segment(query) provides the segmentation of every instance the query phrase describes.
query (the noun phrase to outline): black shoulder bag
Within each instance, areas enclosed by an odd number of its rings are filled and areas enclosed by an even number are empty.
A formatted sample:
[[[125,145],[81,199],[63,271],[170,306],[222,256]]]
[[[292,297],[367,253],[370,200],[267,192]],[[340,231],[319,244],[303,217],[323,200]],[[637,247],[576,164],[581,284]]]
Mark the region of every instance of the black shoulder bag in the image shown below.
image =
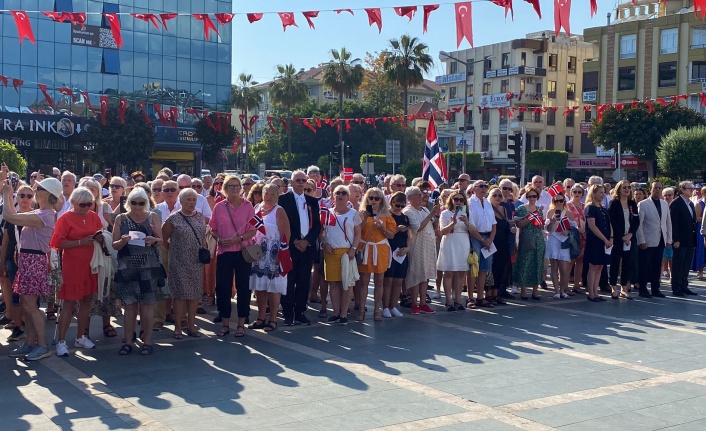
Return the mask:
[[[189,221],[183,213],[179,211],[179,213],[184,219],[191,229],[195,236],[199,245],[198,255],[198,259],[200,263],[205,264],[209,264],[211,261],[211,254],[208,249],[203,247],[201,242],[195,230]]]

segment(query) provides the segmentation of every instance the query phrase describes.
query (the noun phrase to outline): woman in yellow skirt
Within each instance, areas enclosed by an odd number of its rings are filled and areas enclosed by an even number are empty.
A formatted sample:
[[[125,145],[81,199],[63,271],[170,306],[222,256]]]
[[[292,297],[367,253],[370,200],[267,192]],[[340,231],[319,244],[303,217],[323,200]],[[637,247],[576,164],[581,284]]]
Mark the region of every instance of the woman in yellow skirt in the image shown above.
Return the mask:
[[[382,303],[384,274],[390,266],[392,256],[388,240],[393,238],[396,232],[396,223],[389,211],[389,205],[382,191],[378,188],[369,188],[366,193],[361,203],[359,212],[362,222],[361,242],[358,248],[362,254],[362,259],[358,266],[358,270],[361,278],[355,288],[355,293],[360,309],[360,313],[356,320],[360,321],[364,320],[365,310],[365,301],[371,274],[373,274],[374,282],[374,321],[382,321]]]

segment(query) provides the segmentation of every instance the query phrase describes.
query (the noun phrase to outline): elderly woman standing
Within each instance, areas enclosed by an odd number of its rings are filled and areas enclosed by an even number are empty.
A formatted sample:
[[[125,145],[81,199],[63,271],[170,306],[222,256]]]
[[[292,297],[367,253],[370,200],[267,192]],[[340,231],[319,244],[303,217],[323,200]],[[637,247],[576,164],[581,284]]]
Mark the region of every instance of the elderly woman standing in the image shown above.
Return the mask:
[[[291,234],[289,222],[285,210],[278,205],[279,191],[276,185],[268,184],[263,189],[264,194],[262,203],[258,210],[262,217],[265,229],[265,233],[257,231],[255,240],[260,246],[264,254],[258,261],[253,262],[250,272],[250,288],[257,292],[258,319],[248,327],[251,329],[262,329],[266,332],[277,330],[277,313],[279,309],[281,295],[287,293],[287,276],[280,274],[280,261],[278,255],[282,241],[287,241]],[[269,321],[266,313],[269,306]]]
[[[252,204],[243,198],[241,192],[242,187],[240,179],[235,176],[227,176],[224,181],[223,192],[227,198],[215,205],[209,224],[218,243],[217,248],[216,300],[219,315],[216,321],[222,323],[222,329],[216,334],[221,337],[230,333],[229,323],[232,311],[231,299],[232,283],[234,275],[236,282],[238,321],[235,336],[242,338],[245,334],[244,329],[245,319],[249,316],[250,308],[250,297],[249,278],[251,265],[244,260],[243,249],[253,243],[252,239],[256,234],[255,228],[250,222],[255,214]]]
[[[538,286],[544,279],[544,271],[543,266],[545,251],[545,243],[543,235],[544,223],[541,219],[545,209],[537,205],[537,201],[542,191],[529,184],[523,192],[528,202],[518,207],[514,219],[520,231],[516,264],[513,267],[513,282],[521,288],[521,299],[526,300],[530,299],[526,295],[526,288],[532,287],[532,300],[542,300],[538,294]],[[534,217],[533,221],[528,217]]]
[[[74,309],[77,301],[79,306],[77,317],[77,334],[74,346],[91,349],[95,347],[91,340],[85,336],[86,325],[89,318],[91,303],[98,290],[97,283],[97,275],[91,273],[91,262],[94,252],[94,241],[103,242],[101,221],[97,214],[89,209],[94,205],[94,195],[87,187],[79,187],[73,191],[70,197],[71,209],[58,219],[53,234],[50,245],[54,248],[61,251],[63,282],[60,288],[58,298],[64,301],[59,318],[58,339],[56,346],[56,356],[69,356],[67,344],[65,340]]]
[[[463,280],[468,271],[468,259],[471,249],[469,232],[472,228],[467,213],[467,199],[463,192],[459,191],[450,195],[446,203],[446,209],[440,214],[440,225],[442,237],[437,260],[437,270],[443,271],[443,285],[446,302],[447,311],[452,312],[466,310],[461,301]],[[473,292],[469,291],[469,297]]]
[[[186,334],[191,337],[201,337],[195,325],[195,315],[199,300],[203,292],[203,265],[198,258],[198,250],[205,247],[205,237],[206,225],[203,215],[195,210],[197,199],[198,190],[186,188],[179,193],[180,210],[173,213],[166,219],[162,226],[163,241],[169,253],[169,261],[175,263],[169,266],[168,280],[176,318],[174,334],[174,339],[182,339],[183,333],[181,326],[182,317],[186,307],[187,325]]]
[[[113,176],[110,181],[109,188],[110,186],[110,197],[106,199],[106,201],[114,213],[120,204],[120,198],[126,195],[127,182],[122,178],[117,176]]]
[[[144,332],[142,336],[143,346],[140,352],[143,356],[153,353],[152,336],[154,317],[154,305],[156,301],[156,292],[160,283],[164,283],[164,270],[160,264],[157,248],[162,242],[161,224],[158,215],[151,211],[148,197],[143,188],[135,188],[129,195],[125,205],[127,212],[116,217],[113,233],[113,247],[118,253],[118,262],[115,280],[121,298],[125,306],[124,329],[125,341],[119,351],[119,355],[128,355],[132,350],[138,304],[140,304],[140,325]],[[137,236],[144,237],[140,240],[135,240]]]
[[[103,229],[108,229],[109,226],[112,226],[112,216],[110,207],[107,203],[103,202],[100,183],[95,180],[88,178],[80,180],[79,187],[85,187],[91,192],[94,198],[93,204],[89,209],[98,215]]]
[[[10,352],[10,357],[24,358],[29,361],[40,360],[51,355],[46,342],[44,320],[38,304],[38,297],[51,294],[48,270],[47,255],[50,251],[50,241],[55,226],[56,214],[54,207],[62,196],[62,185],[56,178],[48,178],[36,184],[35,198],[40,209],[17,215],[14,203],[11,185],[5,183],[7,176],[7,166],[3,164],[0,173],[0,183],[2,183],[3,207],[3,219],[14,225],[23,227],[19,242],[18,269],[13,288],[15,293],[21,295],[21,305],[26,325],[26,342],[18,348]]]

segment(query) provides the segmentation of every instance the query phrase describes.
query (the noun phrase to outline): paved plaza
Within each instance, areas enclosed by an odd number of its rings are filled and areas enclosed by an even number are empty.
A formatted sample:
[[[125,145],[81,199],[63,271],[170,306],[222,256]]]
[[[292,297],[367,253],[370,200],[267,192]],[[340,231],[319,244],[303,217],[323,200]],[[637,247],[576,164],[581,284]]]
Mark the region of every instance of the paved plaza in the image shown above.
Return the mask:
[[[68,358],[51,357],[34,364],[8,358],[7,330],[0,331],[0,428],[4,430],[100,430],[104,429],[191,430],[424,430],[697,430],[706,430],[706,283],[692,280],[699,297],[625,300],[594,304],[578,296],[568,300],[552,300],[550,292],[542,291],[542,301],[515,301],[493,309],[448,313],[435,301],[436,315],[406,316],[379,322],[349,323],[347,327],[323,323],[287,328],[281,325],[276,332],[247,331],[245,338],[215,338],[219,326],[210,322],[213,315],[201,315],[198,323],[206,337],[172,340],[170,329],[158,332],[153,356],[117,356],[122,330],[117,338],[105,339],[101,334],[99,319],[93,322],[94,350],[75,352]]]

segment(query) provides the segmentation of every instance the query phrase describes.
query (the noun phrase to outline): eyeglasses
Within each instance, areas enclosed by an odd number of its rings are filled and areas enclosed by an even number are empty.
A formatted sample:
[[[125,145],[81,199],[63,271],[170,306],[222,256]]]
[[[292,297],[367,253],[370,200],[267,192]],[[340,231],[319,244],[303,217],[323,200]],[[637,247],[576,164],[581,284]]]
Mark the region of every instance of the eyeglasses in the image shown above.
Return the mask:
[[[87,208],[94,204],[91,202],[87,202],[85,203],[79,203],[75,205],[79,207],[82,208]]]
[[[399,184],[392,184],[393,187],[405,187],[405,184],[401,184],[397,183]]]
[[[483,188],[488,188],[488,185],[486,184],[479,184],[481,185],[476,185],[476,187]]]
[[[178,186],[178,189],[181,190],[185,189],[186,188],[190,188],[193,186]]]
[[[562,199],[560,200],[555,200],[554,203],[562,203],[562,205],[565,201],[566,200]]]
[[[527,197],[527,199],[536,199],[539,197],[536,195],[529,195],[525,197]]]
[[[37,175],[32,175],[31,177],[32,179],[36,179],[37,177]]]
[[[153,188],[152,191],[154,193],[158,193],[162,192],[162,189],[160,188]]]
[[[197,185],[194,185],[190,186],[194,189],[203,189],[203,186],[201,185],[195,184]]]
[[[110,184],[110,186],[108,187],[116,189],[118,188],[122,188],[123,186],[119,184]]]
[[[334,195],[339,196],[347,196],[348,194],[348,192],[344,191],[339,191],[334,193],[336,194]],[[380,198],[375,198],[375,200],[378,200]],[[371,200],[373,200],[372,196],[370,199]]]
[[[305,183],[309,180],[305,178],[297,178],[292,180],[295,182],[298,183]]]
[[[371,201],[379,201],[382,199],[379,197],[375,196],[372,196],[368,197],[368,200]]]
[[[32,194],[31,194],[20,193],[16,195],[20,198],[23,198],[32,199],[34,195]]]
[[[583,194],[583,190],[574,190],[573,189],[572,194],[581,194],[581,195]]]
[[[364,184],[364,181],[353,181],[352,183],[357,185],[361,185]]]
[[[503,197],[502,194],[494,194],[492,195],[491,196],[491,197],[496,198],[501,198]]]
[[[303,190],[307,193],[311,193],[315,190],[312,188],[306,188]]]
[[[402,209],[406,206],[403,204],[399,204],[401,205],[395,205],[393,206],[398,209]]]
[[[308,172],[308,175],[316,175],[320,174],[320,171],[316,170],[312,170]]]
[[[237,189],[241,188],[241,185],[237,184],[227,184],[229,185],[225,186],[226,188]]]
[[[453,202],[464,202],[464,199],[462,198],[453,198]]]
[[[168,193],[176,192],[177,190],[178,189],[171,187],[173,188],[165,188],[164,187],[163,192]]]
[[[505,191],[513,191],[513,188],[511,187],[502,187],[502,190]]]
[[[623,185],[625,186],[621,186],[621,189],[626,190],[630,190],[631,188],[631,186],[627,185]]]
[[[130,205],[133,206],[145,206],[146,204],[146,202],[144,201],[130,201]]]

